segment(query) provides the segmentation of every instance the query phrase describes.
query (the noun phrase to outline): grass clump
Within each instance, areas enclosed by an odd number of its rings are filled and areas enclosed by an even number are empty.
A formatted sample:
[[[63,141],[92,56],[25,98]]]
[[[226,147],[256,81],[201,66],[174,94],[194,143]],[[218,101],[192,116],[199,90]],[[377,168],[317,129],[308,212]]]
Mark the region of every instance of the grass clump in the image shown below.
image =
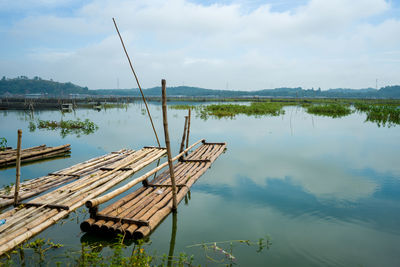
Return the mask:
[[[217,104],[207,105],[202,107],[202,113],[220,118],[223,117],[229,117],[233,118],[235,116],[239,114],[244,114],[249,116],[252,115],[260,116],[265,115],[277,116],[284,113],[283,107],[284,105],[280,103],[260,102],[253,102],[249,105],[225,104]]]
[[[342,104],[325,104],[321,105],[314,105],[306,106],[306,109],[307,113],[324,116],[328,116],[333,118],[337,118],[346,116],[352,113],[352,111],[348,105]]]

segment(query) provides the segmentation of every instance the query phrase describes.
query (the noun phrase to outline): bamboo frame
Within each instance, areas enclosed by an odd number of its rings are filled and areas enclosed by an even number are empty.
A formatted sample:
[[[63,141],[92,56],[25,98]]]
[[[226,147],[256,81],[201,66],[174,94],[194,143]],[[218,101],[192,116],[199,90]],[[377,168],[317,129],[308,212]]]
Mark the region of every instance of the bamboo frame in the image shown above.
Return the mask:
[[[93,231],[97,233],[110,234],[115,234],[119,233],[123,234],[128,238],[140,238],[150,233],[169,213],[174,211],[173,207],[172,188],[169,169],[166,169],[150,182],[148,187],[142,187],[95,214],[89,219],[85,221],[81,224],[82,231]],[[226,144],[223,143],[214,145],[203,144],[187,156],[189,161],[185,162],[179,161],[173,166],[173,170],[177,184],[182,185],[177,188],[177,200],[178,204],[190,191],[189,190],[193,184],[211,165],[216,158],[225,150]],[[148,221],[148,226],[132,223],[128,220]],[[119,221],[113,220],[106,220],[107,216],[114,216],[120,219]],[[157,187],[152,187],[152,185],[157,185]]]

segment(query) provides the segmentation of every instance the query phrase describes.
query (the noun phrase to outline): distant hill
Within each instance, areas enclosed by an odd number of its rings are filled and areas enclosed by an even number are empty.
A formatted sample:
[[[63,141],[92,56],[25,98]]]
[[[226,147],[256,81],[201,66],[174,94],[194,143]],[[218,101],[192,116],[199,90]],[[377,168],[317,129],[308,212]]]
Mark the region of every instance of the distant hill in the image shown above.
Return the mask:
[[[173,87],[168,87],[167,91],[169,96],[193,97],[216,98],[264,97],[301,97],[342,98],[395,98],[400,99],[400,85],[382,87],[378,90],[373,88],[359,89],[340,88],[325,90],[304,89],[300,87],[294,88],[285,88],[266,89],[255,91],[244,91],[222,90],[207,89],[196,87],[183,86]],[[45,94],[53,96],[65,96],[72,94],[107,96],[140,96],[139,89],[108,89],[90,90],[86,87],[82,87],[69,82],[65,83],[56,82],[51,80],[45,80],[38,77],[31,79],[25,76],[21,76],[16,78],[11,79],[4,77],[0,80],[0,95]],[[145,95],[154,97],[161,96],[161,87],[154,87],[143,90]]]
[[[40,94],[56,95],[60,96],[72,94],[89,94],[89,89],[86,87],[81,87],[73,84],[69,82],[65,83],[56,82],[51,80],[45,80],[35,76],[32,80],[25,76],[21,76],[11,79],[7,79],[4,75],[0,82],[0,95],[4,95],[9,94],[13,95]]]

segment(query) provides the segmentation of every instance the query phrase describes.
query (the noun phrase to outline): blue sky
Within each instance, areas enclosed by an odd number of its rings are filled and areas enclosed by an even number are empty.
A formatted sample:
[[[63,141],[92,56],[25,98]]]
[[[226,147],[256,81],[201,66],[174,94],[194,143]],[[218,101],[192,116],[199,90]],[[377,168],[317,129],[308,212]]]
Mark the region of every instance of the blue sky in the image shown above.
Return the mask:
[[[158,86],[163,77],[169,86],[189,85],[215,89],[254,90],[279,87],[328,88],[358,88],[375,87],[375,82],[378,78],[378,86],[400,84],[400,0],[272,0],[266,1],[254,0],[248,1],[174,0],[170,1],[152,0],[143,1],[107,0],[84,1],[72,0],[36,0],[16,1],[0,0],[0,75],[12,78],[21,75],[38,76],[63,82],[69,81],[92,89],[105,88],[132,88],[136,86],[114,28],[111,18],[115,16],[143,88]]]

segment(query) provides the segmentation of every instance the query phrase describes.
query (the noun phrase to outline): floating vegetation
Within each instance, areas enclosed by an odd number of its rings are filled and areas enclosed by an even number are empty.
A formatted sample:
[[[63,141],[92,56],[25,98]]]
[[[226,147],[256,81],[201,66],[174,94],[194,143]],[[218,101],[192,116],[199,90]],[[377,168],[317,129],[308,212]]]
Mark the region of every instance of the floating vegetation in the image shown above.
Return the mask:
[[[95,132],[99,127],[94,123],[88,119],[81,121],[80,119],[74,120],[61,120],[60,122],[48,120],[42,120],[38,119],[36,125],[32,122],[29,123],[29,130],[32,132],[36,130],[36,128],[40,129],[44,129],[55,130],[60,129],[61,131],[60,133],[63,138],[70,134],[75,134],[78,138],[82,134],[88,135]]]
[[[253,102],[249,105],[225,104],[215,104],[202,106],[202,108],[200,112],[201,116],[208,115],[214,116],[218,118],[227,117],[233,117],[239,114],[262,116],[263,115],[277,116],[285,113],[283,109],[284,104],[279,103],[261,102]]]
[[[365,112],[367,116],[366,121],[374,122],[380,127],[386,127],[384,126],[391,127],[400,124],[400,107],[392,105],[371,105],[360,103],[354,105],[356,109],[361,112]]]
[[[7,139],[5,137],[1,137],[0,140],[0,151],[2,151],[6,150],[7,146]]]
[[[344,104],[325,104],[323,105],[315,105],[305,106],[307,113],[324,116],[328,116],[333,118],[337,118],[346,116],[352,113],[351,109],[348,105]]]

